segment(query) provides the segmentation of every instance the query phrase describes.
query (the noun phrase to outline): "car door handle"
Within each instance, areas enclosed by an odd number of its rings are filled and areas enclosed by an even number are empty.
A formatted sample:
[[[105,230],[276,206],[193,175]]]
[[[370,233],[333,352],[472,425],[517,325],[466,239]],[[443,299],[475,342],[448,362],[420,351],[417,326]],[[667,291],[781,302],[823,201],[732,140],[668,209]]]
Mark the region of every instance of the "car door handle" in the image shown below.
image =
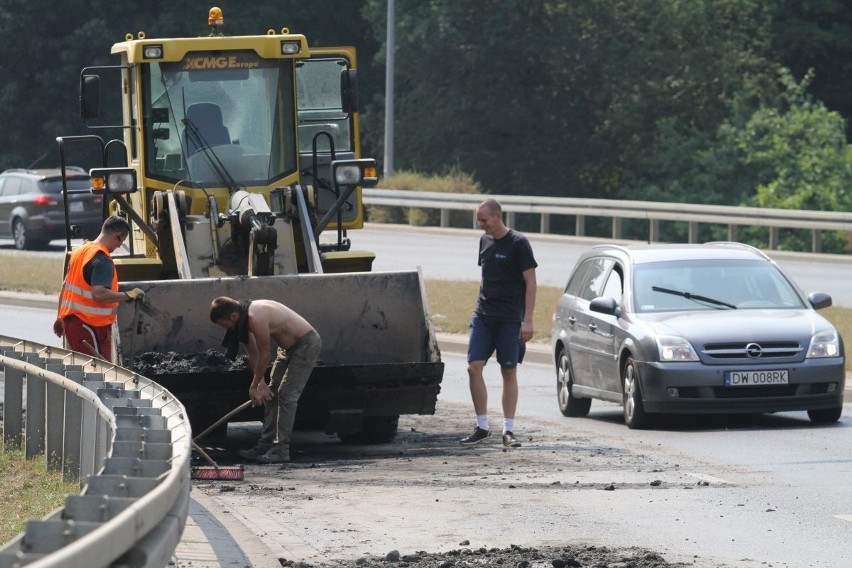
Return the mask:
[[[567,318],[568,323],[572,326],[574,326],[576,323],[576,317],[570,316],[572,317]]]
[[[596,332],[597,330],[597,325],[593,323],[590,323],[588,327],[591,332]]]

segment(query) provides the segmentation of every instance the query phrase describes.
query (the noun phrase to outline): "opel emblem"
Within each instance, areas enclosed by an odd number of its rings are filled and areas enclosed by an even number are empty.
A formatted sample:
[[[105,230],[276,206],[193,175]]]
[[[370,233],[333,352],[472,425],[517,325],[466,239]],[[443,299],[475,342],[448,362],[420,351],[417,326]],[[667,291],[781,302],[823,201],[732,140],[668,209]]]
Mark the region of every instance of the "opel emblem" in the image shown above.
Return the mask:
[[[745,349],[746,353],[749,358],[757,358],[761,357],[762,350],[759,344],[755,343],[748,343]]]

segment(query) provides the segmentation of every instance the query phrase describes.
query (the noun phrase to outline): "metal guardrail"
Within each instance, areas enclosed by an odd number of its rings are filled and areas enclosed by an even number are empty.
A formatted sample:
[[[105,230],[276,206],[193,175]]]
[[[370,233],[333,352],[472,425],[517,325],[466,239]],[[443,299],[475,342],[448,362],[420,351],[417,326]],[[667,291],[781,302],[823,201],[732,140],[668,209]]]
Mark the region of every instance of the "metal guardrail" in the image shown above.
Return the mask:
[[[126,369],[80,353],[0,335],[0,368],[4,373],[3,447],[24,449],[27,459],[46,454],[49,469],[61,470],[66,481],[83,480],[81,495],[68,495],[64,505],[41,519],[26,521],[24,531],[0,549],[0,568],[102,568],[111,567],[162,568],[168,564],[180,540],[188,513],[190,489],[191,432],[183,405],[158,384]]]
[[[742,226],[761,226],[769,228],[769,249],[777,250],[779,240],[778,231],[785,228],[811,230],[811,252],[821,252],[821,231],[837,231],[852,232],[852,212],[835,212],[656,202],[621,200],[527,196],[490,196],[498,199],[507,215],[508,226],[514,225],[514,215],[518,213],[531,213],[540,215],[540,233],[550,233],[550,218],[555,215],[575,216],[575,236],[585,236],[585,221],[587,217],[608,217],[612,219],[612,239],[622,239],[622,219],[644,219],[648,221],[648,241],[658,243],[660,236],[659,221],[687,222],[689,243],[698,242],[698,228],[700,224],[716,224],[728,227],[728,240],[737,240],[737,227]],[[475,210],[486,196],[479,194],[457,194],[398,190],[375,188],[363,188],[364,204],[397,207],[440,209],[440,227],[449,227],[449,212],[455,210],[472,211],[472,228],[477,228]]]

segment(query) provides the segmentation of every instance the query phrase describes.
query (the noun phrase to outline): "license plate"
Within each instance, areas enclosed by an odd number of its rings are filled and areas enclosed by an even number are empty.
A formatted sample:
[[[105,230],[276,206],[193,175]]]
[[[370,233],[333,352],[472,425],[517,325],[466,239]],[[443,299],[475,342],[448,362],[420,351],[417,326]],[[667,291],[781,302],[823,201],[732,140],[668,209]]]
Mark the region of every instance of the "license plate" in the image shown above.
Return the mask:
[[[727,371],[725,374],[725,387],[778,385],[780,384],[784,385],[788,384],[789,378],[788,370],[751,370],[747,371]]]
[[[82,201],[72,201],[70,202],[69,203],[69,212],[83,212],[84,210],[84,205]]]

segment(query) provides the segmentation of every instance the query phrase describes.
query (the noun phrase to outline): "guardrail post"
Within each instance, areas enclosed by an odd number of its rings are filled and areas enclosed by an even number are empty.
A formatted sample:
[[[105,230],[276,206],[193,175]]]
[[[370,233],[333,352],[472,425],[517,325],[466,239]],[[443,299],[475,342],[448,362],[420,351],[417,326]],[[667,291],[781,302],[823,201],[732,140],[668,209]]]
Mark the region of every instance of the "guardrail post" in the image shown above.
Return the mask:
[[[778,233],[778,227],[769,227],[769,250],[777,250],[779,238]]]
[[[812,252],[817,253],[821,252],[821,231],[813,228],[811,232],[812,236],[811,240],[812,242]]]
[[[443,229],[449,226],[450,210],[441,208],[440,211],[440,225]]]
[[[651,243],[659,241],[659,219],[649,219],[649,242]]]
[[[506,212],[506,219],[507,217],[506,225],[509,227],[514,227],[515,225],[515,213],[510,211],[511,212]]]
[[[576,215],[575,232],[575,236],[585,236],[585,216],[581,215]]]
[[[63,431],[62,466],[63,479],[67,482],[79,480],[82,454],[82,444],[84,433],[82,429],[83,399],[65,393],[64,414],[65,418]],[[65,373],[66,378],[81,385],[86,374],[83,370],[72,370]]]
[[[612,239],[620,239],[622,234],[622,218],[613,218],[612,223]]]
[[[550,231],[550,214],[546,213],[542,213],[540,216],[540,233],[544,234],[548,234]]]
[[[479,228],[477,218],[476,211],[472,211],[472,227],[473,229],[477,229]]]
[[[688,243],[698,243],[698,222],[690,221],[688,227]]]
[[[10,367],[5,367],[5,377],[3,419],[3,436],[5,449],[21,449],[23,441],[23,393],[24,371]],[[17,353],[6,352],[4,356],[20,358]]]
[[[45,449],[45,421],[46,411],[45,407],[46,393],[45,381],[42,377],[26,375],[26,399],[27,403],[25,439],[25,458],[32,460],[44,453]],[[43,359],[36,355],[26,354],[27,363],[43,368],[45,364]]]
[[[47,469],[53,471],[61,469],[63,454],[65,391],[61,386],[48,382],[46,386],[46,453]],[[66,366],[61,363],[48,362],[45,367],[47,371],[59,374],[64,374]]]
[[[735,241],[737,240],[737,236],[738,226],[733,224],[729,224],[728,227],[728,240],[731,241]]]

